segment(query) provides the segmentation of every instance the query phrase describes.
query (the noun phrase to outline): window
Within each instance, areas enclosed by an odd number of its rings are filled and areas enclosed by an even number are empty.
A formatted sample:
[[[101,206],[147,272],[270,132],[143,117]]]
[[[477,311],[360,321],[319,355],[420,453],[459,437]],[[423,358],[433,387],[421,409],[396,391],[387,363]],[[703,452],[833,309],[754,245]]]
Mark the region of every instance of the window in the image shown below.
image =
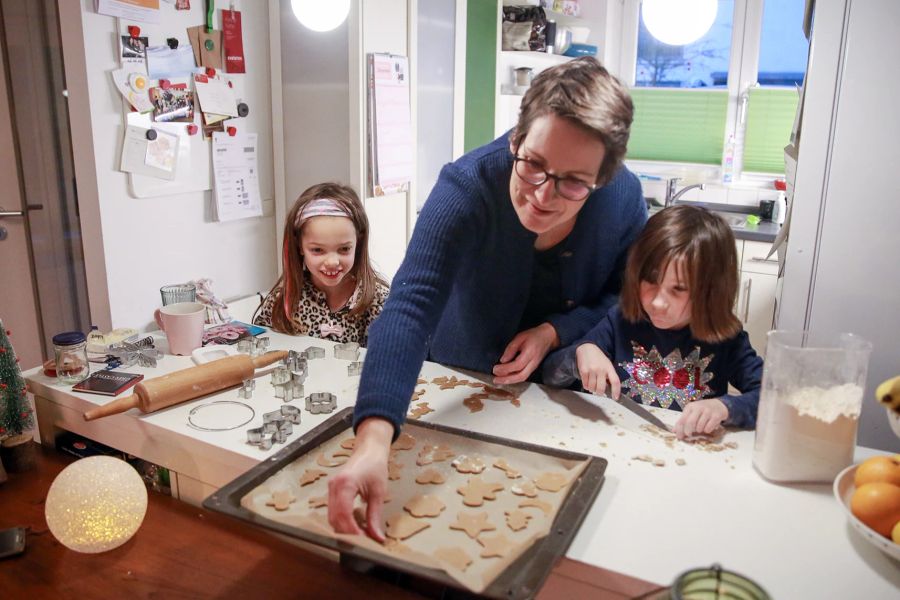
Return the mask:
[[[694,42],[679,46],[667,45],[654,38],[647,29],[641,11],[641,0],[626,0],[622,29],[635,34],[623,42],[621,77],[633,85],[632,94],[635,104],[635,118],[627,159],[722,166],[723,177],[728,181],[732,163],[739,174],[783,173],[783,147],[788,144],[798,100],[797,85],[802,84],[808,53],[808,43],[802,32],[805,0],[718,0],[716,17],[708,32]]]

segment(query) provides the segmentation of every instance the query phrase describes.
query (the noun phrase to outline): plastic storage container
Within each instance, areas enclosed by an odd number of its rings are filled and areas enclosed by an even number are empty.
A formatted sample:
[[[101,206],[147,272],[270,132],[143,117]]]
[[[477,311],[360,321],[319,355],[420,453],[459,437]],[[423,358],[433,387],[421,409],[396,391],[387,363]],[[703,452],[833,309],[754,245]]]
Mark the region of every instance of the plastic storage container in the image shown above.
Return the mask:
[[[77,383],[86,378],[90,372],[86,346],[86,336],[80,332],[66,332],[55,335],[52,339],[54,346],[57,379],[60,384],[69,385]]]
[[[831,482],[840,471],[852,463],[871,347],[870,343],[853,334],[822,335],[805,331],[769,331],[752,464],[765,479],[778,482]]]

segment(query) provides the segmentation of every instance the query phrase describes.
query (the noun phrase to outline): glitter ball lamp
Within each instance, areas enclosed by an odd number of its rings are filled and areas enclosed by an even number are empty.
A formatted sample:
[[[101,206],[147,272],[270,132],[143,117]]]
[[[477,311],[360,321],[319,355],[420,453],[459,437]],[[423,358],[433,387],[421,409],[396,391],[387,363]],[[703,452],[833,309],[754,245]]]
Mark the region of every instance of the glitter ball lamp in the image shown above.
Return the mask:
[[[66,467],[54,480],[47,495],[45,507],[46,520],[52,534],[69,549],[86,553],[99,553],[118,547],[130,539],[140,526],[145,515],[147,506],[147,491],[141,478],[134,468],[122,460],[106,456],[95,456],[79,460]]]

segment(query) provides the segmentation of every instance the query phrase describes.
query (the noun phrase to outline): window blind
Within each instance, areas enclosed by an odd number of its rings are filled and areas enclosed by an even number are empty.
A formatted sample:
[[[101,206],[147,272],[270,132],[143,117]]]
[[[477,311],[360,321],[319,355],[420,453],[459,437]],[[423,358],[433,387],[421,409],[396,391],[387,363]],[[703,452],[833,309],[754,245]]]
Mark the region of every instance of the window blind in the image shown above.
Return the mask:
[[[790,135],[798,103],[798,93],[795,89],[775,88],[753,88],[749,90],[743,160],[743,171],[755,172],[784,173],[784,148],[790,141]]]
[[[723,151],[728,95],[727,90],[694,90],[647,88],[632,88],[631,93],[635,108],[635,115],[628,146],[627,158],[631,159],[721,164]]]

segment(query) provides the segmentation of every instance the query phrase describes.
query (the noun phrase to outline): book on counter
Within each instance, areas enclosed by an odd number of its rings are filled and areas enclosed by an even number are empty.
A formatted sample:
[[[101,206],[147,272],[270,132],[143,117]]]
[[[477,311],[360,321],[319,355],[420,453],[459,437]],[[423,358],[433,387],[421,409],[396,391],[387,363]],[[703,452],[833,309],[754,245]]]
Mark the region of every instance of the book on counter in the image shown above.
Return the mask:
[[[89,377],[73,386],[73,391],[98,394],[103,395],[114,396],[133,386],[144,378],[144,374],[135,374],[131,373],[103,370],[91,374]]]

